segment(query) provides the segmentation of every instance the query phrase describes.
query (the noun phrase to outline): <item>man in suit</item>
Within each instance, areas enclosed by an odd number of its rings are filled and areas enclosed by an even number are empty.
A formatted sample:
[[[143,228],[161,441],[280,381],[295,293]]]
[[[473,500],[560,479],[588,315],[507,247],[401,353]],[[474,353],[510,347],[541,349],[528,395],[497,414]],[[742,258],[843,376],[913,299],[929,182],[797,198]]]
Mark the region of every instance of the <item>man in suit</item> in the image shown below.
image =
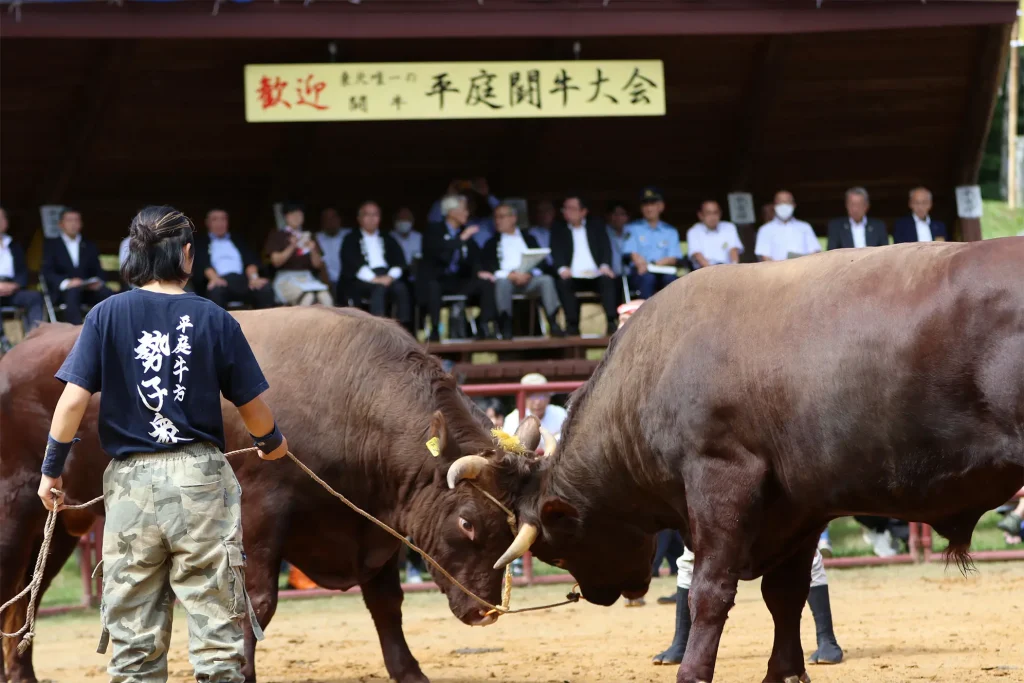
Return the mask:
[[[460,294],[478,302],[481,309],[478,327],[478,336],[485,338],[492,336],[488,326],[496,318],[494,282],[480,276],[480,250],[473,238],[479,231],[478,225],[467,225],[469,214],[466,198],[460,195],[448,195],[441,200],[440,209],[443,217],[442,221],[430,224],[424,234],[422,255],[417,276],[418,289],[422,291],[432,323],[430,341],[439,340],[438,324],[443,295]]]
[[[946,241],[947,233],[945,223],[930,218],[930,212],[932,208],[932,194],[926,187],[919,187],[910,191],[909,204],[912,213],[897,220],[893,227],[894,243],[942,241]]]
[[[229,231],[229,216],[224,209],[215,208],[208,211],[205,218],[207,234],[196,236],[194,271],[197,287],[205,292],[204,296],[225,309],[229,302],[238,301],[257,309],[274,307],[274,293],[268,280],[260,275],[258,254],[241,240],[231,235]]]
[[[582,291],[598,292],[607,320],[607,333],[611,334],[617,327],[617,281],[611,266],[613,256],[610,242],[604,222],[598,216],[589,216],[586,204],[578,195],[572,195],[564,200],[562,207],[563,220],[557,222],[552,226],[551,247],[553,264],[557,274],[556,283],[566,318],[568,335],[579,335],[580,305],[575,293]]]
[[[54,303],[66,303],[65,322],[76,324],[83,323],[82,305],[94,305],[114,294],[105,285],[105,280],[96,245],[81,236],[82,220],[80,212],[71,208],[64,208],[59,217],[60,237],[45,240],[43,253],[42,274]]]
[[[23,249],[7,234],[9,225],[6,211],[0,206],[0,306],[12,306],[25,310],[24,326],[26,334],[42,321],[43,299],[40,292],[27,289],[28,283],[28,271]],[[0,339],[3,339],[3,332],[0,328]]]
[[[402,279],[406,263],[402,249],[393,237],[380,233],[381,210],[374,201],[367,201],[360,206],[357,216],[359,229],[350,232],[341,243],[341,271],[338,295],[339,304],[350,298],[357,305],[362,298],[369,298],[371,315],[387,318],[391,303],[397,310],[397,320],[410,331],[412,315],[409,291]]]
[[[854,187],[847,191],[845,197],[847,217],[832,219],[828,225],[828,238],[827,249],[871,247],[889,245],[889,240],[886,225],[879,219],[866,217],[870,204],[868,192],[863,187]]]
[[[484,245],[482,253],[482,276],[495,283],[498,328],[502,339],[511,339],[513,335],[512,313],[513,295],[518,294],[541,299],[553,336],[562,336],[563,332],[555,321],[560,304],[554,281],[550,274],[545,273],[541,266],[546,266],[546,259],[529,271],[519,272],[524,250],[539,248],[535,239],[527,233],[523,233],[517,226],[517,211],[512,205],[503,203],[498,205],[494,212],[497,233]]]

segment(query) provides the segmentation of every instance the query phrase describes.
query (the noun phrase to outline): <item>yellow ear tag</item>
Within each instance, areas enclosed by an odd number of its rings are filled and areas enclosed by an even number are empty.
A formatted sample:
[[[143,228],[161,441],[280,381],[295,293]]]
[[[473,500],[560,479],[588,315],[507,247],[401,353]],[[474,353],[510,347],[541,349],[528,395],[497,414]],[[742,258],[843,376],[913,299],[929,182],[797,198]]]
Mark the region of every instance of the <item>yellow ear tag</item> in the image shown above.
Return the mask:
[[[438,457],[440,454],[440,447],[439,438],[435,436],[426,442],[426,446],[429,451],[434,457]]]

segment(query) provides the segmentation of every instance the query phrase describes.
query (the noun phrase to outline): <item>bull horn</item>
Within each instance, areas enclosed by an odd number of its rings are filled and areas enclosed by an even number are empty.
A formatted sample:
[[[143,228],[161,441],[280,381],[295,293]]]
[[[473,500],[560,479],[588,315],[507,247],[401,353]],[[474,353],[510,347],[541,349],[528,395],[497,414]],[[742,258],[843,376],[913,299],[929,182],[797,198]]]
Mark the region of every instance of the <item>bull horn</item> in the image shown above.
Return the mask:
[[[548,457],[552,456],[557,448],[557,442],[554,436],[546,429],[540,426],[540,432],[543,439],[544,447],[544,456]]]
[[[488,465],[487,459],[479,455],[469,455],[458,458],[449,468],[447,475],[447,480],[449,487],[453,489],[460,480],[467,479],[476,479],[479,475]]]
[[[516,559],[518,559],[528,551],[539,535],[539,531],[537,527],[528,523],[524,523],[520,529],[515,539],[498,561],[494,565],[494,569],[502,569]]]

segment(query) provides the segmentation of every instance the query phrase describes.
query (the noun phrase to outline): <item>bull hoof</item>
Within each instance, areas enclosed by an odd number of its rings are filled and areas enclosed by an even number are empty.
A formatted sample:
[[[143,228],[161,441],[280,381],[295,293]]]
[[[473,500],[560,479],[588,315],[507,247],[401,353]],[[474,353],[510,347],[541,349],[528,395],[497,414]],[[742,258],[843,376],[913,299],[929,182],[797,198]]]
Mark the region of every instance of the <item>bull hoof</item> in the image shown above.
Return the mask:
[[[396,679],[400,683],[430,683],[429,679],[421,672],[413,672]]]
[[[810,655],[807,662],[820,665],[834,665],[842,662],[844,654],[842,649],[835,642],[821,644],[815,652]]]

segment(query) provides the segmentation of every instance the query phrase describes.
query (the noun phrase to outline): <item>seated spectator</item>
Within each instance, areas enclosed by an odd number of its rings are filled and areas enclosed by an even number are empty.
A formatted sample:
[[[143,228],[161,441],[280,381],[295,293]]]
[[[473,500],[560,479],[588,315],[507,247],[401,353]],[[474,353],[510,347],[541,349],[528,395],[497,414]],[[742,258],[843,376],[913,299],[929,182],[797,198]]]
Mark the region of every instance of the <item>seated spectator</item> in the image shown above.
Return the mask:
[[[370,314],[380,317],[388,317],[392,306],[396,307],[396,319],[411,332],[412,311],[409,292],[402,278],[406,264],[400,245],[389,235],[383,234],[379,230],[381,214],[379,206],[371,200],[360,205],[357,216],[358,230],[350,232],[344,239],[341,249],[341,280],[338,298],[340,303],[350,299],[357,305],[362,298],[369,299]]]
[[[690,259],[695,269],[714,265],[739,263],[740,255],[743,251],[743,246],[740,240],[736,226],[731,222],[721,220],[722,212],[719,204],[713,200],[706,200],[697,215],[700,221],[690,228],[687,233],[687,242]]]
[[[398,210],[394,217],[391,235],[402,249],[408,269],[412,271],[413,265],[422,257],[422,234],[414,229],[414,215],[410,208],[403,207]],[[414,273],[407,272],[409,281],[415,279]]]
[[[526,273],[518,271],[525,249],[538,249],[537,244],[529,234],[524,235],[517,226],[517,213],[515,208],[508,204],[500,204],[495,211],[496,226],[498,233],[487,242],[483,249],[481,260],[481,277],[486,277],[495,283],[495,291],[499,333],[503,339],[511,339],[513,335],[512,315],[513,295],[520,294],[533,298],[540,298],[553,336],[563,336],[563,332],[556,322],[557,313],[560,306],[558,295],[553,278],[537,267]]]
[[[120,242],[118,251],[119,265],[119,270],[127,260],[130,251],[130,236],[127,236]]]
[[[468,300],[478,302],[481,309],[478,325],[478,336],[485,338],[492,336],[488,326],[496,318],[495,303],[495,284],[489,279],[480,277],[480,250],[473,238],[480,229],[476,226],[467,226],[469,214],[465,197],[458,195],[450,195],[441,202],[443,221],[429,225],[423,237],[423,253],[418,272],[419,289],[422,293],[432,322],[430,340],[438,342],[440,314],[443,295],[464,295]]]
[[[193,277],[200,292],[206,291],[204,296],[223,308],[230,302],[240,302],[257,309],[274,307],[274,292],[268,280],[260,276],[259,269],[260,264],[256,253],[241,240],[231,235],[229,231],[229,217],[225,210],[215,208],[208,211],[205,218],[206,235],[196,235]]]
[[[550,404],[552,394],[547,392],[535,392],[527,394],[526,401],[526,416],[535,416],[539,419],[542,426],[558,439],[560,435],[562,425],[567,415],[567,411],[562,407]],[[518,409],[508,414],[504,420],[504,431],[510,434],[514,434],[521,420]],[[522,378],[520,384],[524,386],[535,386],[547,384],[548,380],[541,373],[529,373]]]
[[[548,200],[542,200],[536,204],[534,225],[527,231],[535,240],[540,248],[550,248],[551,244],[551,231],[555,221],[556,213],[555,208],[552,202]]]
[[[893,229],[894,243],[946,241],[947,233],[945,223],[930,218],[930,212],[932,208],[932,193],[927,188],[919,187],[910,191],[909,204],[911,215],[902,217],[895,222]]]
[[[885,223],[879,219],[866,217],[870,206],[869,195],[863,187],[855,187],[847,190],[845,197],[847,216],[831,220],[828,225],[828,237],[827,250],[842,248],[858,248],[889,245],[889,239]]]
[[[796,206],[793,195],[789,191],[781,190],[775,194],[774,204],[770,208],[773,216],[758,229],[755,246],[755,253],[761,261],[777,261],[802,256],[821,251],[821,247],[810,224],[795,218],[794,214]]]
[[[105,279],[96,245],[81,236],[82,218],[80,212],[69,207],[61,211],[59,222],[61,234],[58,238],[47,239],[44,244],[41,274],[55,305],[65,303],[64,321],[74,324],[83,324],[82,305],[94,305],[114,294],[105,285]]]
[[[635,221],[628,226],[630,236],[623,248],[632,260],[632,268],[628,270],[628,279],[631,289],[639,291],[641,298],[648,299],[672,282],[677,279],[676,270],[682,259],[679,230],[659,220],[665,208],[662,194],[657,188],[648,187],[643,190],[641,197],[641,211],[644,219]],[[656,273],[649,270],[648,265],[671,268],[672,272]]]
[[[338,291],[341,268],[341,262],[340,257],[342,240],[352,231],[348,229],[343,229],[340,215],[334,207],[329,207],[322,210],[320,223],[321,229],[315,236],[322,255],[332,293]]]
[[[494,428],[499,429],[503,429],[504,421],[504,416],[502,402],[498,397],[474,398],[474,403],[481,409],[490,420]]]
[[[490,193],[489,184],[486,178],[480,177],[473,180],[455,179],[451,181],[444,196],[433,203],[428,214],[428,223],[438,223],[444,221],[444,213],[441,206],[444,197],[455,195],[465,195],[470,192],[475,192],[484,197],[486,202],[492,209],[500,203],[499,199]]]
[[[626,253],[624,249],[629,237],[628,223],[630,223],[629,216],[625,203],[617,201],[610,203],[607,215],[607,230],[611,246],[612,258],[611,267],[616,276],[622,276],[625,263]]]
[[[43,298],[40,292],[28,289],[28,272],[24,252],[21,246],[13,241],[7,233],[9,226],[6,210],[0,207],[0,306],[12,306],[24,310],[25,314],[23,322],[25,334],[29,332],[42,321],[43,307]],[[0,337],[4,336],[0,326]]]
[[[489,202],[489,197],[482,194],[473,188],[464,192],[467,202],[467,207],[469,214],[467,225],[479,227],[473,238],[479,247],[483,247],[497,232],[493,218],[493,207]]]
[[[607,322],[607,334],[612,334],[617,326],[616,308],[618,293],[616,276],[610,265],[612,260],[611,246],[606,227],[600,217],[589,217],[586,203],[577,195],[571,195],[564,200],[562,208],[563,220],[555,223],[552,229],[551,246],[553,265],[558,275],[556,283],[567,323],[567,335],[579,335],[580,303],[576,295],[580,291],[591,291],[599,294]]]
[[[316,303],[328,306],[334,305],[328,286],[317,277],[324,264],[319,247],[308,231],[303,231],[304,213],[301,205],[289,202],[283,208],[285,228],[274,231],[268,236],[264,250],[269,253],[272,264],[277,271],[274,276],[273,287],[277,300],[286,305],[310,305]]]

